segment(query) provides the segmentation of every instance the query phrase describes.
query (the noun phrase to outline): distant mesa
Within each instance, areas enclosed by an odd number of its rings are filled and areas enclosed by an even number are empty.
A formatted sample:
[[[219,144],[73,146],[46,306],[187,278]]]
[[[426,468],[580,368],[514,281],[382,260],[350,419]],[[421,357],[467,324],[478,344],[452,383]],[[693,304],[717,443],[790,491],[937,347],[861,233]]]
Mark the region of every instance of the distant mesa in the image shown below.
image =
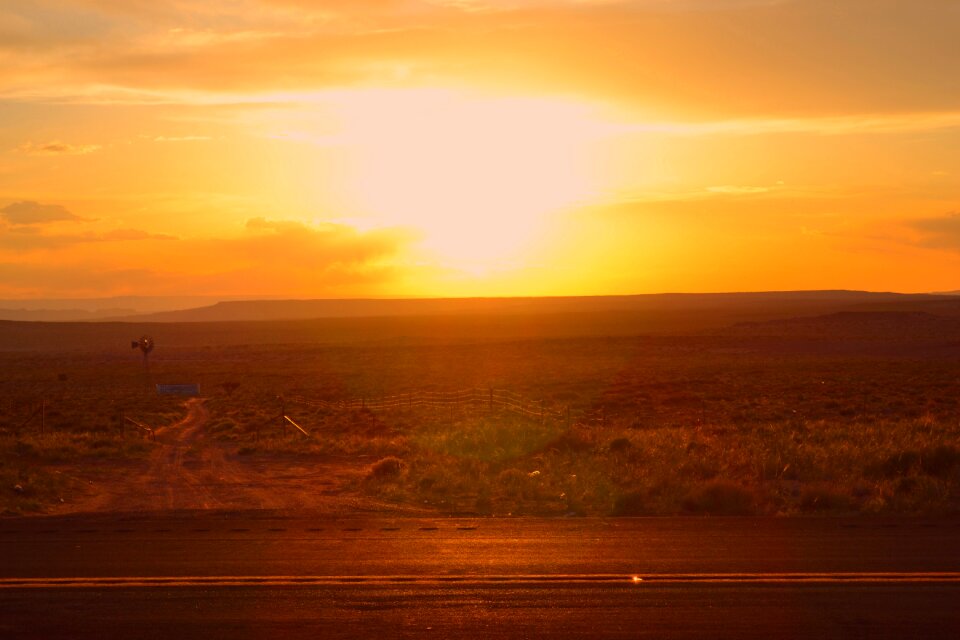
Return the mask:
[[[952,314],[940,315],[923,311],[845,311],[820,316],[740,323],[718,332],[725,335],[803,339],[862,339],[900,341],[908,340],[912,341],[960,339],[960,306]]]
[[[881,308],[885,304],[897,305],[906,303],[929,304],[938,298],[927,294],[905,294],[823,290],[819,291],[720,293],[698,294],[675,293],[607,296],[480,298],[369,299],[246,300],[224,301],[208,306],[124,317],[103,318],[116,321],[155,322],[203,322],[301,320],[325,318],[395,317],[465,315],[523,315],[586,313],[637,313],[668,314],[690,312],[742,314],[739,319],[762,319],[766,316],[783,318],[795,315],[814,315],[859,308],[865,306]],[[956,301],[951,296],[941,296],[945,300]]]
[[[18,309],[0,308],[0,320],[52,322],[80,322],[101,320],[121,316],[130,316],[136,314],[136,310],[128,308],[117,308],[101,309],[93,311],[81,309]]]
[[[389,344],[444,344],[467,341],[475,342],[649,336],[727,336],[735,340],[773,337],[795,345],[798,338],[811,342],[871,340],[893,342],[907,338],[928,343],[938,340],[960,345],[960,296],[832,291],[530,298],[486,298],[406,300],[272,300],[230,301],[178,311],[127,316],[84,322],[19,322],[0,319],[0,351],[84,349],[114,353],[138,335],[149,333],[173,349],[215,345]]]

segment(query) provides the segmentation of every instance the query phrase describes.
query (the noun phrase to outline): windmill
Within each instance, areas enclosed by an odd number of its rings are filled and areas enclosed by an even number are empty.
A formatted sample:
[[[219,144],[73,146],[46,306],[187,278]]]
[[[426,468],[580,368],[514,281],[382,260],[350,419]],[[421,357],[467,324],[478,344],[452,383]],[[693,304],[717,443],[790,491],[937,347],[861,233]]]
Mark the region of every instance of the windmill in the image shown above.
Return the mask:
[[[149,365],[148,354],[154,349],[154,341],[152,337],[148,335],[144,335],[138,340],[131,341],[131,348],[135,349],[139,348],[142,352],[146,377],[149,379]]]

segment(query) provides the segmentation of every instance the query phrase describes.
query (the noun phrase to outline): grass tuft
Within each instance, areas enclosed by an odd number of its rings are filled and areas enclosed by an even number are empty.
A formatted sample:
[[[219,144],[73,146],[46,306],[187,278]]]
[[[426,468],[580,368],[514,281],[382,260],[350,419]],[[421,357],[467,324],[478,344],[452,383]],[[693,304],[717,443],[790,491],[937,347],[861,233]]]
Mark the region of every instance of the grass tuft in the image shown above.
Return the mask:
[[[618,497],[614,503],[611,515],[616,516],[638,516],[647,515],[652,512],[645,493],[641,491],[631,491]]]
[[[853,503],[850,496],[827,485],[815,484],[804,488],[801,492],[799,505],[802,512],[813,513],[848,512],[852,509]]]
[[[369,477],[380,479],[395,478],[401,474],[405,466],[402,460],[393,456],[389,456],[380,460],[373,464],[370,470]]]
[[[690,513],[710,515],[751,515],[755,513],[757,501],[755,494],[750,489],[729,481],[721,480],[716,480],[694,488],[687,496],[683,503],[684,509]]]

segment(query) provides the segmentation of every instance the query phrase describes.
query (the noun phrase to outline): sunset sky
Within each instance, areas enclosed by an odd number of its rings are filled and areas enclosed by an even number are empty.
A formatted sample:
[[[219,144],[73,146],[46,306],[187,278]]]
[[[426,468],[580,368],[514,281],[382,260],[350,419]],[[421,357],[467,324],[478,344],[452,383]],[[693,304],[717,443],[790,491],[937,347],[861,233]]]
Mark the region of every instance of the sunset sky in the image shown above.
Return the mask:
[[[316,297],[546,295],[843,288],[910,292],[960,289],[960,2],[951,0],[353,0],[9,0],[0,2],[0,298],[93,297],[127,294]]]

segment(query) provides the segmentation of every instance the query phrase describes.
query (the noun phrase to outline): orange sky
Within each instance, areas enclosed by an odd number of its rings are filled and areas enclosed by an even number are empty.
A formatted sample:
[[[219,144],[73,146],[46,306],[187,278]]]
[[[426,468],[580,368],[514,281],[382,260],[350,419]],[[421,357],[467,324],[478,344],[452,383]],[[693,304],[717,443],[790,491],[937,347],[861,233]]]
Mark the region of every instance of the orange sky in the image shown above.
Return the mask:
[[[960,290],[960,4],[952,0],[566,0],[353,0],[346,2],[284,0],[20,0],[0,4],[0,298],[80,297],[128,294],[320,297],[538,295],[835,288],[907,291]]]

